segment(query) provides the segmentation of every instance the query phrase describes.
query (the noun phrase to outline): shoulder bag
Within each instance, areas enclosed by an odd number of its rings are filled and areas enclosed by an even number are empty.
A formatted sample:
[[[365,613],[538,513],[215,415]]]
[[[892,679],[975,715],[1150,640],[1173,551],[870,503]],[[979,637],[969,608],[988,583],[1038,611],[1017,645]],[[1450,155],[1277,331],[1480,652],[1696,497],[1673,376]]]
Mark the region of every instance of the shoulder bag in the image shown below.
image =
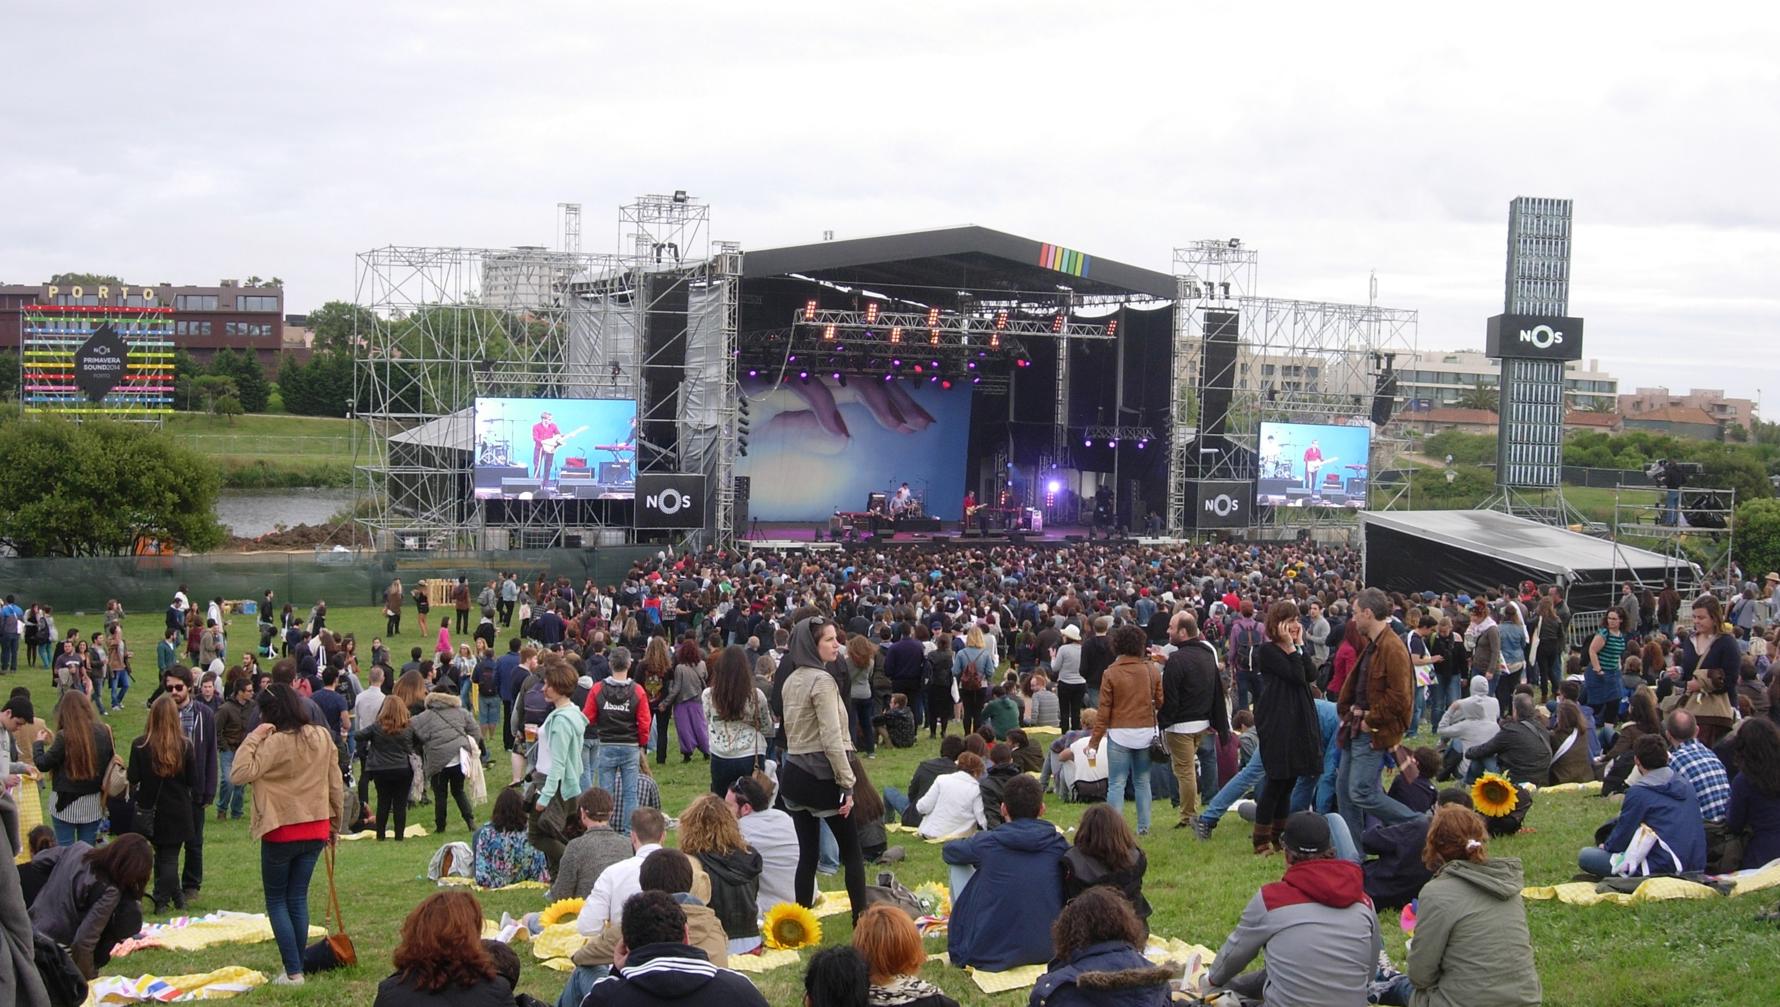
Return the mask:
[[[323,849],[328,878],[330,917],[335,932],[330,934],[322,940],[305,948],[302,956],[305,973],[319,972],[356,965],[356,953],[352,940],[345,931],[335,883],[335,850],[331,843]]]
[[[111,798],[123,797],[128,791],[129,787],[126,764],[117,754],[114,736],[108,724],[105,730],[112,743],[113,753],[102,780],[102,791],[105,796]]]

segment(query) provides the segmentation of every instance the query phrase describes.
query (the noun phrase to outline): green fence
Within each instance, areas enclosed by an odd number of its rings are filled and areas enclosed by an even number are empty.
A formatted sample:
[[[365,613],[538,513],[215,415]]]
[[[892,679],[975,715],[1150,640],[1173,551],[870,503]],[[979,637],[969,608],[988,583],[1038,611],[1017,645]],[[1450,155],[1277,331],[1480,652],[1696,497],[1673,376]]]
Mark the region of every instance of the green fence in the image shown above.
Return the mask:
[[[587,578],[602,586],[616,583],[637,559],[654,555],[659,546],[609,546],[585,549],[521,550],[442,554],[395,552],[336,552],[99,558],[0,558],[0,593],[15,595],[22,604],[45,602],[60,612],[99,612],[112,597],[120,600],[128,611],[145,612],[163,609],[181,584],[195,597],[258,600],[268,588],[281,600],[305,609],[320,599],[336,606],[379,604],[390,580],[399,578],[407,585],[426,578],[467,576],[473,584],[483,583],[504,571],[515,571],[527,580],[540,571],[569,578],[578,588]]]

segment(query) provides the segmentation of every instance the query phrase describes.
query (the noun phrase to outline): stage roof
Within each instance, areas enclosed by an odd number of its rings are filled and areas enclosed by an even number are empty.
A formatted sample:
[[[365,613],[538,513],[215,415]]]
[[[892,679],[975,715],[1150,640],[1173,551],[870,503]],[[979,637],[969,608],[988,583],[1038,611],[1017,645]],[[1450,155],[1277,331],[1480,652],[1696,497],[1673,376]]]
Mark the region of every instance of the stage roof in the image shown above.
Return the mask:
[[[1175,278],[1169,274],[1093,256],[1074,250],[979,226],[964,226],[746,251],[743,278],[760,279],[795,274],[836,283],[881,288],[926,287],[945,290],[1011,290],[1048,293],[1061,284],[1084,296],[1145,296],[1171,300],[1176,294]]]
[[[1612,569],[1615,565],[1613,542],[1496,511],[1458,510],[1365,512],[1361,516],[1362,525],[1378,525],[1417,537],[1460,546],[1499,559],[1508,560],[1557,575],[1573,576],[1589,571]],[[1622,546],[1618,566],[1644,568],[1684,565],[1678,561],[1650,551]]]

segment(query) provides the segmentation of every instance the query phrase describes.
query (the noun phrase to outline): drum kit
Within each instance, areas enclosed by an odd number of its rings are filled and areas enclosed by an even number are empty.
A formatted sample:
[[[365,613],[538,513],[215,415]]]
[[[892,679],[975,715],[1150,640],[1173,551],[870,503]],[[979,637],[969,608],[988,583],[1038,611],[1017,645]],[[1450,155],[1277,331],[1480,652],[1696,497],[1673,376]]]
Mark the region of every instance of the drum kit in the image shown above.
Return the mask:
[[[482,466],[506,466],[513,465],[510,423],[504,416],[504,409],[500,403],[490,403],[477,411],[476,464]]]
[[[920,518],[926,516],[925,511],[924,492],[911,491],[906,498],[899,499],[900,486],[893,486],[884,494],[872,494],[871,499],[875,501],[881,498],[882,511],[894,519],[905,518]]]

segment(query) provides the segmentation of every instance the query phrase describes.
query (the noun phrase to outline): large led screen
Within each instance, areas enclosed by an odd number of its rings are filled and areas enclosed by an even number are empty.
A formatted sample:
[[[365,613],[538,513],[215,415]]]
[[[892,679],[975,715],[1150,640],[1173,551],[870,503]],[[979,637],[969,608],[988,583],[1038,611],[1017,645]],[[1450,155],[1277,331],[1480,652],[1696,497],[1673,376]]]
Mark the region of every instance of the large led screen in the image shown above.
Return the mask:
[[[629,399],[542,399],[478,397],[474,405],[474,490],[477,499],[629,499],[634,496],[636,473],[636,403]]]
[[[1367,499],[1370,430],[1366,427],[1292,423],[1263,422],[1260,426],[1257,463],[1257,505],[1281,507],[1334,507],[1364,510]]]

